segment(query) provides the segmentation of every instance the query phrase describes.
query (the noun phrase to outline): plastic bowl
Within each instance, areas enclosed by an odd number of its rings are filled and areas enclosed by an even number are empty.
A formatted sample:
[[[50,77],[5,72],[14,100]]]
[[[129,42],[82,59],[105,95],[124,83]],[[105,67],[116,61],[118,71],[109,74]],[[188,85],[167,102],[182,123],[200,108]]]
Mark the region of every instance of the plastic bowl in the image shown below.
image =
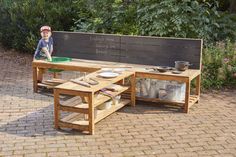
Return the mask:
[[[103,68],[102,67],[101,72],[112,72],[112,68]]]
[[[49,72],[61,72],[65,70],[57,69],[48,69]]]
[[[52,57],[52,61],[47,60],[47,61],[55,63],[65,62],[69,62],[73,59],[66,57]],[[49,72],[61,72],[65,70],[57,69],[48,69]]]
[[[47,60],[47,61],[56,63],[59,62],[70,62],[72,59],[68,57],[54,57],[56,56],[52,57],[52,61]]]
[[[121,95],[119,95],[115,97],[115,105],[119,104],[121,97]]]

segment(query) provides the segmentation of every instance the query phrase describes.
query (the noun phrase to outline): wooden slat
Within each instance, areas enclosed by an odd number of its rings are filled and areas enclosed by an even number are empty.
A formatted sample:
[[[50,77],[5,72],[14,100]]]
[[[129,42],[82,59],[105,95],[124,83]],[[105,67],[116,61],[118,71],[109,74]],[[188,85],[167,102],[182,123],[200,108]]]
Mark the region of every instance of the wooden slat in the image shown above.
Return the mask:
[[[189,100],[190,98],[189,102],[190,100],[189,104],[189,108],[193,105],[199,100],[199,96],[195,95],[190,95],[190,96]]]
[[[71,107],[73,106],[68,107],[70,106],[60,106],[60,109],[63,111],[72,112],[83,113],[88,114],[88,104],[76,104],[78,105]]]
[[[45,80],[45,82],[49,83],[60,84],[67,82],[67,80],[59,79],[54,78],[54,79],[49,80]]]
[[[77,96],[74,97],[69,99],[65,101],[60,103],[60,109],[64,111],[72,112],[83,113],[88,114],[88,104],[82,102],[82,101],[81,97]]]
[[[81,121],[74,121],[70,123],[71,122],[67,122],[59,121],[59,127],[71,128],[80,130],[84,131],[88,131],[89,129],[88,130],[88,126],[87,124],[86,126],[87,122]]]
[[[165,100],[161,100],[157,98],[150,98],[140,97],[136,97],[136,100],[144,101],[149,102],[159,102],[163,103],[176,104],[184,104],[184,101],[177,101]]]
[[[73,113],[71,114],[70,114],[67,116],[61,119],[63,121],[69,121],[73,118],[79,115],[78,113]]]
[[[88,121],[84,120],[83,118],[84,118],[82,114],[74,113],[71,114],[63,118],[59,121],[59,126],[64,127],[75,128],[76,126],[76,129],[86,130],[87,132],[88,128],[88,124],[89,125]]]
[[[37,83],[37,86],[41,87],[45,87],[49,89],[52,89],[56,86],[54,85],[50,85],[43,83]]]

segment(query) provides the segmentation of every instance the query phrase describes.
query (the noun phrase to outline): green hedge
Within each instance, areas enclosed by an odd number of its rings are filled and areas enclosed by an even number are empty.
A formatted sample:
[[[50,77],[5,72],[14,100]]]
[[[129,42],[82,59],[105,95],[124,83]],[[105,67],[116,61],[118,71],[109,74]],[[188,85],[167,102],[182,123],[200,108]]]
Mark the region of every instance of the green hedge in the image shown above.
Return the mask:
[[[48,25],[52,26],[53,30],[66,30],[90,32],[96,32],[120,34],[148,35],[155,36],[176,37],[199,38],[203,38],[205,46],[209,44],[229,38],[233,41],[236,37],[236,15],[232,15],[225,13],[221,13],[217,11],[218,5],[214,2],[209,3],[207,2],[200,2],[197,0],[186,0],[182,1],[170,0],[161,1],[163,0],[140,0],[136,1],[130,0],[97,0],[95,1],[89,0],[20,0],[16,1],[12,0],[0,0],[0,41],[6,46],[20,50],[31,52],[36,48],[37,41],[40,37],[38,29],[43,25]]]
[[[69,30],[74,23],[73,19],[74,19],[77,14],[76,10],[71,6],[72,0],[65,0],[67,1],[61,0],[56,1],[50,0],[52,1],[46,0],[20,0],[16,1],[2,0],[0,3],[0,41],[8,47],[23,51],[31,52],[35,49],[37,42],[40,38],[39,28],[43,25],[48,25],[52,26],[53,30]]]
[[[218,11],[218,4],[214,1],[186,0],[181,1],[171,0],[95,0],[29,0],[0,0],[0,42],[9,48],[13,48],[21,51],[33,53],[40,38],[39,29],[42,25],[50,25],[53,30],[93,32],[118,34],[141,35],[173,37],[204,38],[203,68],[202,83],[204,88],[216,87],[219,88],[225,85],[236,85],[234,75],[236,70],[235,66],[235,49],[227,47],[234,45],[229,42],[223,42],[226,46],[220,47],[216,44],[220,41],[225,41],[227,38],[234,42],[236,38],[236,15]]]
[[[227,42],[220,42],[213,46],[213,45],[206,47],[203,52],[202,69],[202,83],[203,87],[207,89],[210,88],[220,88],[224,86],[231,86],[236,87],[236,44],[231,43],[230,41],[225,41]]]

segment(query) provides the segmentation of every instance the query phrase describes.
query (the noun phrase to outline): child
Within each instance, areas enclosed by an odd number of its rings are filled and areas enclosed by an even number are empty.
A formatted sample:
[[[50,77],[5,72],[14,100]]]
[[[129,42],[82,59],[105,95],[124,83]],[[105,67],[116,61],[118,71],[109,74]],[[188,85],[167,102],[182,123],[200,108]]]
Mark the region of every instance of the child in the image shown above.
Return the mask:
[[[36,51],[35,50],[34,59],[40,60],[38,59],[43,59],[47,58],[50,61],[52,61],[51,55],[53,51],[53,40],[51,36],[52,35],[51,30],[52,29],[48,26],[43,26],[40,28],[41,36],[42,38],[39,40]]]

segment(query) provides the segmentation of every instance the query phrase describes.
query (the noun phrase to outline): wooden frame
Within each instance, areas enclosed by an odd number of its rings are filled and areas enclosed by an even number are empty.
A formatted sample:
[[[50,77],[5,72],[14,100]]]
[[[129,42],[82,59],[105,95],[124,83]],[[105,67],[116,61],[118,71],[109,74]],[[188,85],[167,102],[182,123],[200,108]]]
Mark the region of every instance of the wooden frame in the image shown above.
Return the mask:
[[[33,75],[33,88],[34,92],[38,92],[39,86],[42,86],[54,89],[54,110],[55,128],[66,127],[87,131],[91,134],[94,134],[95,130],[95,124],[107,116],[129,103],[134,106],[136,99],[149,102],[159,102],[175,104],[181,104],[184,112],[188,114],[190,106],[199,101],[200,93],[202,49],[203,41],[200,39],[190,39],[170,38],[122,35],[90,33],[74,32],[62,32],[56,31],[53,32],[55,55],[58,56],[64,56],[73,58],[71,62],[53,63],[40,60],[34,60],[32,65]],[[119,68],[124,67],[129,69],[124,73],[126,74],[102,83],[98,86],[89,89],[79,85],[76,85],[71,82],[67,82],[57,86],[44,83],[43,78],[44,71],[48,69],[57,69],[73,71],[89,72],[91,76],[96,75],[98,70],[105,67],[112,68]],[[135,82],[136,78],[146,78],[162,80],[176,81],[181,82],[186,84],[185,95],[185,100],[182,102],[175,102],[167,100],[161,100],[157,98],[141,98],[135,96]],[[95,107],[111,98],[105,97],[99,101],[95,96],[96,92],[112,83],[124,85],[124,78],[130,77],[131,83],[130,88],[124,87],[121,91],[115,94],[127,93],[130,101],[126,100],[118,106],[106,111],[100,113],[98,117],[95,117]],[[156,68],[156,65],[161,66],[168,66],[173,67],[176,60],[186,60],[193,64],[191,68],[180,74],[172,74],[171,72],[161,73],[154,72],[147,69]],[[74,97],[64,104],[60,102],[60,94],[66,94],[74,96]],[[78,101],[78,96],[84,97],[87,101],[86,105],[79,105],[73,102]],[[194,95],[190,94],[191,83],[195,78],[196,90]],[[81,113],[88,115],[88,121],[77,121]],[[61,111],[75,112],[66,117],[61,118]],[[55,72],[53,78],[57,77]]]
[[[150,70],[145,70],[150,68],[150,66],[132,64],[119,63],[113,62],[100,61],[84,60],[73,59],[72,62],[68,63],[52,63],[44,61],[34,61],[32,65],[33,65],[33,82],[34,92],[38,92],[38,84],[41,82],[42,74],[38,74],[39,69],[46,69],[51,68],[67,70],[85,71],[88,72],[95,72],[104,67],[116,68],[117,67],[127,67],[130,71],[134,71],[135,73],[135,78],[149,78],[163,80],[177,81],[181,82],[186,83],[186,87],[185,100],[184,102],[179,102],[165,101],[154,98],[150,99],[151,98],[137,98],[137,100],[157,102],[160,102],[176,104],[183,104],[184,106],[184,113],[188,113],[189,109],[194,103],[198,102],[200,95],[200,91],[201,71],[196,69],[189,69],[184,72],[181,74],[173,74],[169,72],[165,73],[160,73],[150,72]],[[196,78],[196,94],[194,95],[190,95],[190,85],[191,81]]]
[[[125,71],[117,77],[112,79],[106,80],[99,80],[99,84],[94,86],[90,88],[79,85],[72,82],[68,82],[58,86],[54,88],[54,119],[55,123],[54,124],[56,129],[63,127],[71,128],[86,131],[90,134],[94,134],[95,130],[95,123],[96,123],[124,106],[129,103],[133,106],[135,106],[135,72],[129,71]],[[95,119],[95,108],[99,105],[111,99],[111,98],[107,96],[103,96],[95,99],[95,93],[111,84],[118,83],[128,77],[132,78],[131,79],[130,88],[126,87],[121,88],[120,91],[116,92],[114,96],[119,95],[129,89],[131,90],[130,100],[123,100],[118,104],[114,105],[109,109],[103,111],[99,111]],[[65,94],[75,96],[62,104],[60,101],[60,94]],[[85,104],[78,105],[76,101],[77,96],[87,97],[87,103]],[[60,111],[75,112],[61,119]],[[79,120],[79,113],[88,114],[88,120]],[[92,73],[85,77],[95,77],[96,73]],[[75,99],[72,102],[71,99]],[[73,105],[74,102],[77,105]]]
[[[183,104],[183,108],[185,113],[188,113],[190,107],[194,104],[199,101],[200,95],[200,79],[201,75],[200,70],[187,70],[187,71],[180,75],[166,74],[158,74],[147,72],[141,71],[137,71],[136,73],[136,77],[139,78],[148,78],[161,80],[165,80],[182,82],[186,84],[185,95],[185,101],[183,102],[174,102],[170,101],[160,100],[156,98],[137,98],[137,100],[148,101],[157,102],[170,103],[174,104],[178,103],[179,104]],[[196,78],[196,83],[195,81],[196,86],[196,90],[195,95],[190,95],[190,93],[191,81]]]

